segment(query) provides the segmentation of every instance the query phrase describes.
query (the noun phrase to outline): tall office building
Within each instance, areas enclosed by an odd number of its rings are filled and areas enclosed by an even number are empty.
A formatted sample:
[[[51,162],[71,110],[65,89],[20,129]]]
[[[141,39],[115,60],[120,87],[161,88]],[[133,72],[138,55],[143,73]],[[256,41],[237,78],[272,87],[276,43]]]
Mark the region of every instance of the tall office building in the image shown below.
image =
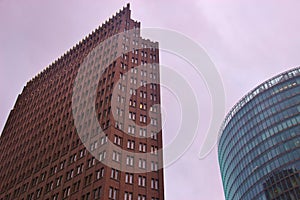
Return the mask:
[[[245,96],[234,106],[227,116],[220,130],[221,135],[218,144],[218,151],[219,161],[225,195],[227,200],[253,199],[258,200],[279,200],[284,199],[293,200],[300,199],[300,184],[299,180],[300,158],[300,68],[295,68],[268,80],[257,87]]]
[[[143,39],[140,35],[140,22],[132,20],[129,4],[121,10],[27,83],[10,113],[0,139],[1,148],[0,161],[0,200],[19,199],[29,200],[34,199],[54,200],[58,199],[85,200],[95,199],[154,200],[163,200],[164,196],[161,120],[160,107],[159,64],[159,56],[158,43]]]

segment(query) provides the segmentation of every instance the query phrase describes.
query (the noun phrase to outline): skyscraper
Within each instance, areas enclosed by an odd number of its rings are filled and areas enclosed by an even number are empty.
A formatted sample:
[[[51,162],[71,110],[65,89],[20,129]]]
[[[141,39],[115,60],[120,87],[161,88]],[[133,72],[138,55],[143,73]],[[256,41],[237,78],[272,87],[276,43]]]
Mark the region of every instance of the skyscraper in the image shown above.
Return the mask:
[[[143,39],[140,35],[140,23],[131,19],[129,4],[121,10],[27,83],[12,109],[0,138],[1,149],[0,178],[0,199],[47,199],[51,200],[60,199],[87,199],[164,200],[164,194],[161,119],[160,109],[159,62],[158,43]]]
[[[250,92],[239,101],[232,109],[227,116],[220,131],[221,135],[218,144],[218,151],[219,161],[225,195],[226,199],[231,200],[249,199],[264,200],[287,199],[300,199],[299,175],[300,163],[300,68],[296,68],[278,75],[263,83]]]

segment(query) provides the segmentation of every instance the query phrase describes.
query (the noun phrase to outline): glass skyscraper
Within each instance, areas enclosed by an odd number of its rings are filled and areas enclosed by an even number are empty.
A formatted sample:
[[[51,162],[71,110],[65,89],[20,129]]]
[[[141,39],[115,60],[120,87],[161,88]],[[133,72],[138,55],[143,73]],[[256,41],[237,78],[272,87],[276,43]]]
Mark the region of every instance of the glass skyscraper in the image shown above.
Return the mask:
[[[300,200],[300,181],[299,177],[300,163],[300,68],[295,68],[268,80],[257,87],[241,99],[232,109],[226,117],[220,130],[220,137],[218,143],[218,154],[220,167],[226,200],[280,200]]]

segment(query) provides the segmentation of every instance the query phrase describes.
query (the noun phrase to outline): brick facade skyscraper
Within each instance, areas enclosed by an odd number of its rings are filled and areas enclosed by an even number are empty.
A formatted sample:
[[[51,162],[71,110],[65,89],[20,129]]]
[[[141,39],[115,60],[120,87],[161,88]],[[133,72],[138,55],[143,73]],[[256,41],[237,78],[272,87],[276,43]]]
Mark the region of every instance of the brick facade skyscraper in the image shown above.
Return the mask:
[[[85,200],[92,199],[163,200],[164,196],[161,120],[160,108],[159,63],[158,43],[140,38],[140,23],[130,19],[129,4],[114,16],[103,24],[30,81],[25,86],[8,118],[0,139],[1,148],[0,161],[0,200],[9,199],[47,199],[51,200],[60,199]]]

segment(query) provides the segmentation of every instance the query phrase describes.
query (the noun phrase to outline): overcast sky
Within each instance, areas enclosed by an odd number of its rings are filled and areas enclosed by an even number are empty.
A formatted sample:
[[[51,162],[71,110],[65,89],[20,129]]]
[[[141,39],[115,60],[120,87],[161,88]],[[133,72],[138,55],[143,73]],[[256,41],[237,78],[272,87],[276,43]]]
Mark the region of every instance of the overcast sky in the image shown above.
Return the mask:
[[[222,78],[226,94],[226,113],[246,93],[265,80],[279,73],[294,67],[299,66],[300,62],[300,18],[299,14],[300,2],[296,0],[237,1],[227,0],[191,0],[187,1],[177,0],[137,0],[131,2],[132,18],[141,22],[142,27],[157,27],[175,30],[191,38],[205,49],[214,63]],[[1,95],[0,104],[0,126],[2,130],[9,113],[13,106],[18,95],[27,82],[35,75],[59,57],[67,50],[125,5],[128,2],[115,0],[107,1],[64,1],[56,0],[46,1],[28,0],[24,1],[6,0],[0,0],[0,91]],[[224,198],[215,148],[213,152],[203,160],[198,159],[198,154],[206,132],[210,116],[208,106],[204,103],[209,103],[208,93],[205,89],[204,80],[199,80],[199,86],[195,90],[198,96],[204,99],[200,106],[201,126],[192,145],[181,158],[165,169],[165,187],[166,199],[171,200],[189,199],[194,200],[203,199],[222,200]],[[163,90],[163,106],[166,112],[165,139],[165,144],[170,143],[173,137],[171,130],[177,128],[168,117],[178,104],[167,90]],[[179,71],[187,64],[169,55],[160,54],[161,62]],[[195,84],[196,76],[190,84]]]

